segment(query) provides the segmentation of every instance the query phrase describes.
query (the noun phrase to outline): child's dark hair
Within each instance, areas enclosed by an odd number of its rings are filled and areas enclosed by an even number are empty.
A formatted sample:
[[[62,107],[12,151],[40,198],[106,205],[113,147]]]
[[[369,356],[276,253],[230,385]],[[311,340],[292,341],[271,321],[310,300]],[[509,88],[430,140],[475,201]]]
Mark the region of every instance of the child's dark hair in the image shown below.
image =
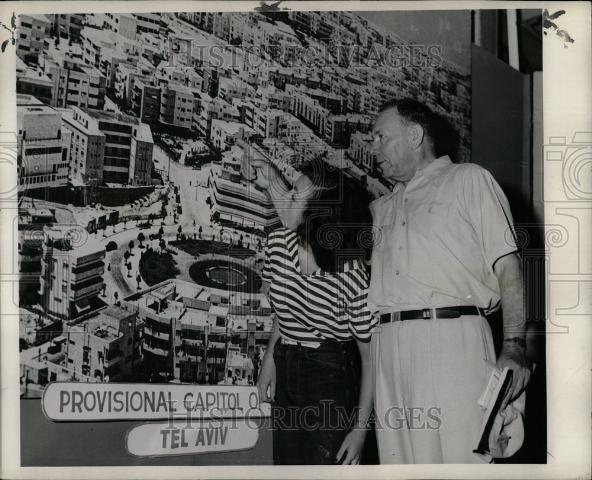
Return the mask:
[[[303,219],[297,230],[300,241],[310,247],[317,265],[325,272],[342,272],[344,264],[356,259],[364,262],[369,259],[372,249],[372,217],[369,207],[372,198],[368,191],[356,180],[339,170],[328,165],[320,160],[316,160],[303,169],[302,173],[308,177],[315,187],[315,194],[308,202],[303,214]]]

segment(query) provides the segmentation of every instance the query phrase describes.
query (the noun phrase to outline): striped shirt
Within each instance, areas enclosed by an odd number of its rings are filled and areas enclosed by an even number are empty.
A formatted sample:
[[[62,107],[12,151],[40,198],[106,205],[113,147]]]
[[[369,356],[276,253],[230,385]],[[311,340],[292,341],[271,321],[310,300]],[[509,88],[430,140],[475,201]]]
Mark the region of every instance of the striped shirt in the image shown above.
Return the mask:
[[[281,336],[289,341],[295,341],[311,347],[317,347],[322,340],[346,341],[354,337],[363,341],[368,341],[376,320],[371,314],[367,306],[367,297],[369,277],[366,267],[358,261],[341,272],[329,273],[318,270],[308,275],[302,273],[298,253],[298,237],[296,233],[286,228],[281,228],[269,233],[265,256],[265,264],[262,274],[263,280],[270,283],[270,300],[278,318]]]

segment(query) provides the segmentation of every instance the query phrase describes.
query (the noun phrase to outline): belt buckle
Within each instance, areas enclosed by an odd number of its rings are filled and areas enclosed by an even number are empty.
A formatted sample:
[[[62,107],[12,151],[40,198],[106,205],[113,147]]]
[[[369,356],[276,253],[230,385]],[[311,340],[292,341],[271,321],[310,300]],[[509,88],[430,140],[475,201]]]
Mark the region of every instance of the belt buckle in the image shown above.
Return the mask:
[[[432,318],[432,309],[426,308],[427,309],[422,309],[422,317],[424,320],[428,320]]]

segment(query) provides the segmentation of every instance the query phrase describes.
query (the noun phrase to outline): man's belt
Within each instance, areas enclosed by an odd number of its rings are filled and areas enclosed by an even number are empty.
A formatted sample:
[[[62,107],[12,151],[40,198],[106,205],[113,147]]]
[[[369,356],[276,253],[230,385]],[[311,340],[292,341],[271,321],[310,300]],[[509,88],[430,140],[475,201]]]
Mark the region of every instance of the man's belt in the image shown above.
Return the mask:
[[[441,319],[459,318],[464,315],[474,315],[485,316],[485,310],[474,306],[456,306],[454,307],[434,308],[436,309],[429,308],[418,310],[399,311],[380,315],[380,322],[381,324],[399,321],[424,319],[422,320],[428,320],[436,318]]]

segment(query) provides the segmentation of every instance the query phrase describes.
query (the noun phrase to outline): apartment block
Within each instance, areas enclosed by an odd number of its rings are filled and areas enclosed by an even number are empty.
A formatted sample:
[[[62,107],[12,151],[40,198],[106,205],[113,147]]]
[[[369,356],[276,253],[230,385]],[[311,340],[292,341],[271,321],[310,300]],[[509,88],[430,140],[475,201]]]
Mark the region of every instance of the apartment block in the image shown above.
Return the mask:
[[[17,144],[18,180],[20,189],[36,189],[66,185],[68,178],[68,150],[70,141],[68,132],[63,131],[60,112],[48,106],[44,105],[37,99],[29,95],[17,95],[17,127],[18,131]]]
[[[38,57],[43,50],[44,46],[44,41],[49,38],[52,22],[46,15],[36,15],[20,14],[17,18],[17,35],[16,52],[19,57],[28,63],[38,63]]]
[[[159,34],[161,30],[165,31],[168,24],[168,20],[163,13],[135,13],[132,15],[136,18],[137,24],[137,33],[149,33],[157,35]]]
[[[97,123],[84,116],[78,108],[72,109],[64,109],[61,111],[64,130],[70,131],[69,165],[70,179],[73,184],[78,185],[101,185],[104,181],[103,175],[104,169],[104,155],[105,151],[106,135],[99,130]]]
[[[45,75],[41,70],[32,68],[26,65],[22,59],[17,56],[16,59],[16,90],[17,94],[30,95],[36,98],[46,105],[50,105],[53,97],[53,89],[54,85],[50,78]]]
[[[163,378],[192,382],[198,381],[210,383],[217,383],[225,378],[227,351],[240,352],[251,356],[259,346],[264,348],[271,332],[272,320],[272,310],[266,297],[259,293],[248,294],[208,288],[180,280],[168,280],[123,300],[126,309],[137,312],[138,320],[143,322],[144,341],[143,346],[144,362],[147,369]]]
[[[73,176],[77,175],[81,182],[88,183],[93,180],[99,183],[108,183],[138,185],[150,185],[153,153],[153,141],[150,127],[131,116],[113,112],[108,112],[97,110],[74,108],[71,116],[65,115],[65,127],[71,131],[73,140],[71,161]]]
[[[84,379],[90,378],[91,381],[116,381],[126,379],[132,374],[134,365],[141,361],[141,341],[135,314],[116,306],[109,306],[97,314],[74,325],[67,326],[64,330],[63,336],[67,338],[63,346],[64,352],[64,363],[75,376]]]
[[[18,215],[18,231],[19,235],[18,248],[19,271],[20,275],[19,280],[19,306],[38,304],[38,296],[41,271],[41,256],[43,241],[43,228],[56,222],[54,211],[48,209],[31,207],[33,208],[19,208]]]
[[[372,118],[366,115],[358,114],[347,114],[345,115],[330,115],[325,124],[325,129],[323,133],[324,138],[330,145],[338,147],[348,147],[350,144],[350,138],[353,132],[357,132],[368,133],[372,127],[373,123]]]
[[[136,77],[133,81],[133,85],[131,99],[131,108],[135,115],[143,122],[149,124],[153,124],[158,122],[160,117],[161,91],[161,87],[152,85],[149,80]]]
[[[86,15],[84,14],[77,14],[61,13],[63,14],[45,15],[53,21],[53,27],[55,32],[62,38],[66,38],[75,42],[80,41],[80,31],[82,30]]]
[[[376,154],[372,150],[372,143],[373,139],[370,133],[355,132],[351,135],[349,148],[347,153],[356,165],[373,176],[377,175]]]
[[[129,53],[134,51],[136,42],[117,32],[106,29],[105,30],[88,27],[84,27],[80,33],[83,50],[83,63],[101,70],[101,60],[108,54],[108,50],[124,53]]]
[[[244,139],[254,134],[254,131],[242,123],[234,122],[229,122],[222,120],[217,119],[212,120],[211,129],[211,134],[210,136],[212,144],[220,151],[224,151],[228,150],[236,143],[237,139]]]
[[[194,96],[199,95],[199,90],[170,82],[166,87],[163,87],[160,99],[160,122],[188,129],[192,128],[193,118]]]
[[[51,105],[55,107],[69,107],[73,106],[102,109],[104,105],[106,78],[95,68],[84,63],[81,53],[73,49],[66,51],[51,45],[40,59],[41,67],[44,73],[53,83],[52,99]]]
[[[71,226],[49,226],[44,228],[44,240],[42,248],[42,269],[40,281],[40,294],[44,310],[48,314],[59,318],[72,319],[97,307],[97,299],[102,287],[104,270],[105,248],[96,240],[86,235],[82,228],[73,230]]]
[[[108,29],[117,33],[130,40],[136,40],[137,28],[138,23],[136,17],[129,13],[111,13],[107,12],[100,14],[94,14],[102,23],[103,28]]]
[[[246,179],[250,177],[248,166],[253,159],[269,159],[265,150],[254,144],[248,144],[239,140],[240,146],[234,145],[224,154],[220,171],[211,171],[208,181],[212,194],[212,211],[215,219],[222,224],[226,224],[238,229],[253,229],[266,232],[270,231],[280,226],[280,222],[273,204],[267,195]]]

